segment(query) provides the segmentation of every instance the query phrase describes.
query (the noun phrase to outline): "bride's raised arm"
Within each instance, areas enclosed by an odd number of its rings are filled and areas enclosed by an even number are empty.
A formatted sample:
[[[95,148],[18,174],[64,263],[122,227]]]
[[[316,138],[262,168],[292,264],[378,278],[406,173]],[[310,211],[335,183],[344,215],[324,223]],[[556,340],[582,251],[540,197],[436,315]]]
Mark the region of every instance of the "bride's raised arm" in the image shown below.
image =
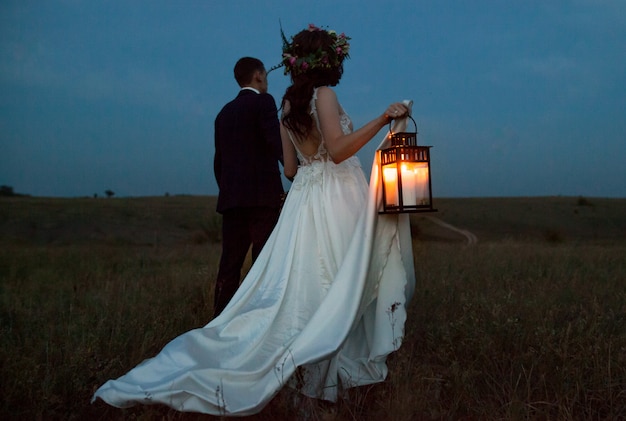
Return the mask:
[[[317,93],[317,112],[320,122],[320,126],[327,150],[335,163],[339,163],[355,154],[359,150],[381,130],[385,125],[389,123],[390,119],[402,117],[408,112],[408,108],[402,103],[394,103],[389,106],[384,113],[369,122],[362,127],[348,134],[344,134],[341,127],[340,118],[340,106],[335,93],[330,87],[319,87]]]

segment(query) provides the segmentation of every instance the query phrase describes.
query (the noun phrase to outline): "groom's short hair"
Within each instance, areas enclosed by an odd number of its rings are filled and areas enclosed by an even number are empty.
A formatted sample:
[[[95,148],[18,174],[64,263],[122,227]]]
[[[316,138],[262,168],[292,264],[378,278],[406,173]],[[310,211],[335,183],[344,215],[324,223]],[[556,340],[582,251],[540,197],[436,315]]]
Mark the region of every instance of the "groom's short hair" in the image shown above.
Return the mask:
[[[256,71],[265,71],[265,67],[263,63],[258,59],[251,57],[244,57],[238,60],[234,68],[234,77],[241,88],[249,84],[252,80],[253,76]]]

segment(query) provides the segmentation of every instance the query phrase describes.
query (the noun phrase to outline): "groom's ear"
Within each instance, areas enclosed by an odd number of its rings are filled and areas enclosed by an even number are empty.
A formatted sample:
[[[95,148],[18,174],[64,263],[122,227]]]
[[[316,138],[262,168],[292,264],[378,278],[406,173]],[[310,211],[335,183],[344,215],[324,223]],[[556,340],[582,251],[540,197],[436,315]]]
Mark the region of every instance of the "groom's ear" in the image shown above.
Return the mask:
[[[255,82],[259,82],[259,83],[263,82],[263,76],[265,72],[260,70],[256,70],[254,73],[254,74],[253,78]]]

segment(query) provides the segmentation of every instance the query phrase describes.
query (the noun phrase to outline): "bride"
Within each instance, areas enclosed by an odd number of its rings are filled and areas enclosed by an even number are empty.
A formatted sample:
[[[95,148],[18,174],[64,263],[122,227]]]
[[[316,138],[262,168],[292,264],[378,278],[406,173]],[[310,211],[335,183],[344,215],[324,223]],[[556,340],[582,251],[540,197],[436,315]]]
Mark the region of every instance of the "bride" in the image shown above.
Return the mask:
[[[406,317],[405,307],[413,291],[415,280],[407,215],[378,215],[378,172],[373,170],[369,189],[358,159],[353,155],[393,119],[406,116],[410,110],[402,103],[391,104],[383,114],[353,132],[349,117],[339,103],[332,87],[338,84],[343,72],[343,60],[348,57],[350,37],[310,25],[288,41],[283,34],[283,67],[293,80],[282,101],[281,133],[284,153],[284,172],[293,182],[276,227],[233,298],[221,314],[205,326],[185,333],[168,343],[158,355],[145,361],[117,380],[109,380],[93,395],[116,407],[158,403],[167,405],[177,410],[222,415],[248,415],[259,412],[286,385],[307,396],[335,402],[343,389],[383,381],[387,374],[386,357],[401,345]]]

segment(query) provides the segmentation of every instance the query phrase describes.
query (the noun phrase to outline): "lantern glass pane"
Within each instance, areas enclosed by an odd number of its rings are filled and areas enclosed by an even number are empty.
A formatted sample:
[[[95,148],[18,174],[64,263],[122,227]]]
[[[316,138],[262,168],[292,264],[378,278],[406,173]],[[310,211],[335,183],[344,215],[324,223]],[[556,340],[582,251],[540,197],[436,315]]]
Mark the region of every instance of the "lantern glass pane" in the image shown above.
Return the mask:
[[[422,162],[403,162],[401,166],[402,190],[403,206],[426,206],[430,204],[429,189],[429,180],[428,163]]]
[[[383,179],[385,195],[385,202],[387,206],[399,206],[398,191],[397,167],[394,162],[393,164],[383,166]]]

